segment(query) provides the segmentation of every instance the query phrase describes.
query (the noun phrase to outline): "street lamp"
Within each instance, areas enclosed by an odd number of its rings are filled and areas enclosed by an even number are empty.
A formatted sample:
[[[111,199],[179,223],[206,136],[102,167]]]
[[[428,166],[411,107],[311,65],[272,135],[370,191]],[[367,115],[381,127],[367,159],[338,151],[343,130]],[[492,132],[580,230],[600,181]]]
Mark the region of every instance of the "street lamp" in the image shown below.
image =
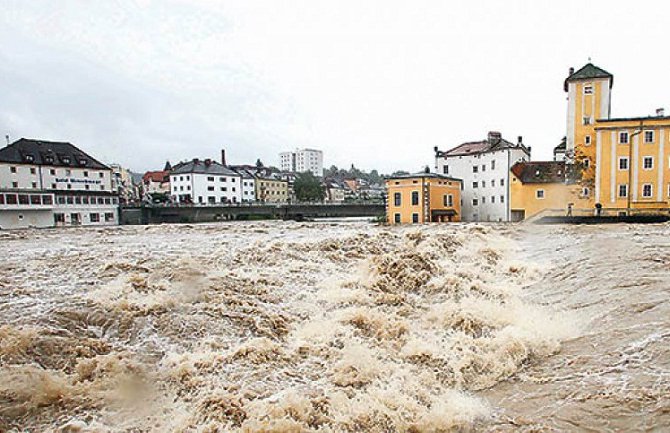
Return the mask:
[[[643,129],[643,121],[640,121],[640,124],[637,130],[634,131],[629,137],[628,142],[629,148],[628,169],[629,173],[628,177],[627,196],[627,215],[631,217],[631,210],[632,184],[632,175],[633,153],[633,137],[641,133]]]

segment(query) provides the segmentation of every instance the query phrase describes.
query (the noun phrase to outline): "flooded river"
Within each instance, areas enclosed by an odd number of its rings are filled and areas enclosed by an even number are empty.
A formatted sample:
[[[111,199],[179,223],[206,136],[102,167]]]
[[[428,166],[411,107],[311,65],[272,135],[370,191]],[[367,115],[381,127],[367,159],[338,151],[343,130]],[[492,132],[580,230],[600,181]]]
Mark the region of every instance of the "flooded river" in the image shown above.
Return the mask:
[[[462,224],[388,228],[360,222],[262,222],[6,232],[0,235],[0,432],[318,432],[615,431],[668,431],[670,427],[670,247],[670,225],[555,227]]]

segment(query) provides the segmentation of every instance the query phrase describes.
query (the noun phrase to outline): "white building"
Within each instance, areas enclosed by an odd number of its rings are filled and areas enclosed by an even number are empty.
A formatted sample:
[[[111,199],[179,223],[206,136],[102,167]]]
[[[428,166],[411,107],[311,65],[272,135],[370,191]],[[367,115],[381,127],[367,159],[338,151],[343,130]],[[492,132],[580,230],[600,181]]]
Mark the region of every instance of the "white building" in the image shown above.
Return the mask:
[[[517,161],[530,161],[530,147],[526,147],[522,142],[522,138],[515,144],[503,139],[499,132],[489,132],[486,140],[464,143],[447,151],[440,151],[435,147],[436,159],[436,172],[462,179],[462,221],[511,221],[510,204],[510,169]]]
[[[256,195],[255,174],[256,168],[252,166],[229,166],[229,168],[239,174],[242,178],[242,194],[241,201],[244,203],[251,203],[256,201]]]
[[[323,177],[323,153],[321,150],[309,149],[297,149],[292,152],[280,152],[280,167],[281,171],[293,172],[296,173],[311,172],[318,177]]]
[[[49,227],[71,225],[118,225],[118,198],[112,187],[112,170],[70,143],[27,139],[23,138],[0,150],[0,228],[5,229],[35,227]]]
[[[210,159],[201,160],[195,158],[191,161],[175,165],[170,173],[171,194],[174,201],[181,204],[195,204],[206,205],[237,203],[242,203],[243,191],[242,176],[234,171],[217,162]]]

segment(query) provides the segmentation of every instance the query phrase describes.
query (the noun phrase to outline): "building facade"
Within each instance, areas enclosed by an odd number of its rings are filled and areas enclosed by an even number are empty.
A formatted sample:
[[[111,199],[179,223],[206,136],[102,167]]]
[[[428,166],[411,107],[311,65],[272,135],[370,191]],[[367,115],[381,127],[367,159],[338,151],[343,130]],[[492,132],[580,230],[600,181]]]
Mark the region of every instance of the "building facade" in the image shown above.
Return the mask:
[[[440,151],[435,147],[435,160],[436,172],[443,175],[456,177],[463,180],[462,201],[462,213],[461,217],[463,221],[511,221],[510,200],[510,169],[517,162],[529,161],[531,149],[523,144],[521,136],[515,144],[504,139],[499,132],[489,132],[485,140],[464,143],[446,151]]]
[[[112,187],[112,170],[70,143],[27,139],[23,138],[0,149],[0,228],[15,228],[118,224],[118,196]]]
[[[287,203],[289,196],[288,183],[286,180],[282,180],[277,174],[260,174],[255,178],[256,196],[256,200],[261,203]]]
[[[242,184],[242,176],[234,171],[215,161],[210,159],[201,160],[196,158],[191,161],[178,164],[173,167],[170,173],[171,194],[173,202],[180,204],[214,205],[241,203],[243,195]]]
[[[409,223],[418,224],[432,222],[461,221],[461,180],[447,176],[433,173],[418,173],[418,174],[393,177],[386,180],[387,199],[386,208],[386,215],[388,224],[405,224]]]
[[[281,171],[284,171],[297,173],[310,172],[318,177],[323,177],[323,153],[321,150],[311,149],[297,149],[292,152],[282,152],[279,154],[280,160],[280,167]]]

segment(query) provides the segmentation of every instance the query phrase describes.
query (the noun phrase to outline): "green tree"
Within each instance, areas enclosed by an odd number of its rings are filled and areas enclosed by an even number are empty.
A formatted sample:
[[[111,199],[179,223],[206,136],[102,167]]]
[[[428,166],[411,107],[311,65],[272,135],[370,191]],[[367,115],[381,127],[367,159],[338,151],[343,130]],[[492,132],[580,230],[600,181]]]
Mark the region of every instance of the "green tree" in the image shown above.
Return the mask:
[[[256,164],[255,164],[257,168],[263,168],[263,166],[264,166],[262,162],[259,157],[259,159],[257,159]]]
[[[294,182],[294,189],[295,195],[298,201],[322,201],[325,197],[325,190],[319,179],[310,172],[298,173]]]

